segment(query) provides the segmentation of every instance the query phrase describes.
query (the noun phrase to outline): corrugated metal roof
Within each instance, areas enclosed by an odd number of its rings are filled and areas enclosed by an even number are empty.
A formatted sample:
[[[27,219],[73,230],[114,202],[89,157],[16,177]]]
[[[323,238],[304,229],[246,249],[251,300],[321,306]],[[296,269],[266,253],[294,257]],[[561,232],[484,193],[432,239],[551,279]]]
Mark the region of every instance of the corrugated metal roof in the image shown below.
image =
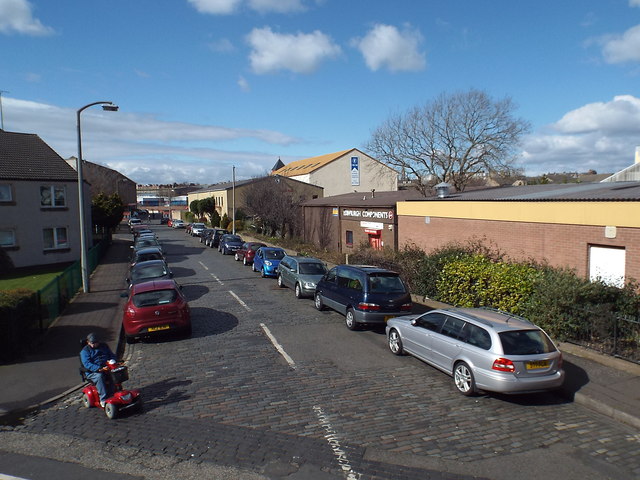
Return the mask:
[[[289,177],[294,176],[308,174],[334,161],[351,151],[355,150],[355,148],[305,159],[292,162],[286,165],[272,174],[285,176]]]
[[[423,200],[430,201],[640,201],[640,182],[615,182],[601,183],[596,183],[531,185],[492,188],[459,193],[453,193],[444,198],[430,197]]]
[[[370,192],[356,192],[315,199],[305,202],[304,206],[323,206],[374,207],[394,207],[397,201],[418,200],[425,200],[425,197],[421,195],[417,190],[410,190],[388,191],[375,192],[375,195]]]
[[[77,181],[77,173],[71,166],[36,134],[17,133],[0,130],[0,178],[10,180],[44,180]]]

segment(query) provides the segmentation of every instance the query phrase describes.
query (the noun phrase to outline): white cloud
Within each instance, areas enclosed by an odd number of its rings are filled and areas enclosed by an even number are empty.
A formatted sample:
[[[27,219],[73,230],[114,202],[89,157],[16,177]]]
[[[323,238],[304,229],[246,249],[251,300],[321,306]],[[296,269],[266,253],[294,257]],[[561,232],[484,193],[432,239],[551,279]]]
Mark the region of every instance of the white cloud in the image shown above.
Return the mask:
[[[403,31],[399,31],[395,26],[381,24],[377,24],[368,32],[364,38],[352,40],[352,45],[359,49],[362,54],[369,69],[376,71],[385,67],[394,72],[403,71],[415,71],[424,70],[426,66],[425,53],[420,51],[419,47],[424,40],[420,32],[407,26]]]
[[[308,74],[314,72],[324,60],[337,57],[341,52],[340,47],[332,41],[330,37],[317,30],[309,34],[300,33],[296,34],[283,34],[275,33],[268,27],[254,30],[247,36],[247,41],[251,45],[250,62],[253,71],[258,74],[270,73],[280,70],[289,70],[296,73]]]
[[[250,87],[248,81],[242,76],[240,76],[238,80],[238,84],[242,91],[246,92],[250,91]]]
[[[209,43],[209,47],[212,51],[220,53],[229,53],[235,50],[234,46],[230,40],[226,38],[223,38],[216,41]]]
[[[33,17],[32,6],[27,0],[0,0],[0,33],[10,34],[17,33],[36,36],[49,35],[53,33],[53,29],[44,25],[37,19]]]
[[[613,64],[631,62],[640,62],[640,25],[636,25],[620,35],[609,35],[601,38],[597,41],[602,45],[602,52],[606,62]]]
[[[151,115],[127,113],[122,107],[119,112],[104,112],[97,106],[82,112],[83,157],[92,162],[106,165],[119,171],[138,183],[168,183],[186,181],[190,182],[211,183],[229,180],[231,175],[231,166],[235,164],[244,179],[267,172],[275,162],[275,155],[250,151],[234,151],[232,147],[242,140],[258,145],[271,146],[286,146],[300,143],[298,139],[277,131],[244,129],[163,121]],[[15,132],[35,133],[64,158],[77,155],[76,110],[2,96],[5,130]]]
[[[632,7],[640,7],[640,0],[629,0],[629,5]]]
[[[248,4],[250,8],[261,13],[275,12],[276,13],[284,13],[304,11],[305,7],[300,0],[249,0]]]
[[[537,174],[552,172],[583,172],[593,169],[600,173],[614,173],[632,164],[634,160],[634,153],[640,137],[640,99],[630,95],[621,95],[608,102],[598,102],[585,105],[564,115],[558,122],[549,126],[544,130],[528,136],[523,145],[523,161],[527,174]]]
[[[187,0],[201,13],[220,15],[226,15],[234,13],[239,7],[242,0]]]

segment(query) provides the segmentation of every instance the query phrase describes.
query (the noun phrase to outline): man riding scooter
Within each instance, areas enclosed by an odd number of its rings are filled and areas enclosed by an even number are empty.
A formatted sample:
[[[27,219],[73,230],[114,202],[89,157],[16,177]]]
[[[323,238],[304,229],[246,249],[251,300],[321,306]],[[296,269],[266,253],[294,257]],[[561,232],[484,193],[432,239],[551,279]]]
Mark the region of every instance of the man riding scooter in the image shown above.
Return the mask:
[[[106,372],[108,371],[107,362],[111,360],[115,362],[117,358],[106,343],[101,343],[96,333],[89,333],[86,338],[86,344],[80,352],[80,356],[83,367],[86,369],[85,376],[94,383],[98,391],[101,406],[105,407],[105,401],[114,394],[114,386],[107,378]]]

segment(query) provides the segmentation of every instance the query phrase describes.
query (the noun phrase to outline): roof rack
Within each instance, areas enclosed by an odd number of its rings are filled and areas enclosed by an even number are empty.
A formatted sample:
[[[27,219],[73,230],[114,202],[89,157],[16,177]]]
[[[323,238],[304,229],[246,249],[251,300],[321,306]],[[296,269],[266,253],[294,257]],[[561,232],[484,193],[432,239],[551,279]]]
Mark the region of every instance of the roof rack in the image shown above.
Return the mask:
[[[514,319],[533,325],[533,322],[525,318],[515,314],[491,307],[485,306],[481,306],[483,307],[478,307],[481,309],[501,314]],[[508,320],[507,318],[507,322],[508,324]]]

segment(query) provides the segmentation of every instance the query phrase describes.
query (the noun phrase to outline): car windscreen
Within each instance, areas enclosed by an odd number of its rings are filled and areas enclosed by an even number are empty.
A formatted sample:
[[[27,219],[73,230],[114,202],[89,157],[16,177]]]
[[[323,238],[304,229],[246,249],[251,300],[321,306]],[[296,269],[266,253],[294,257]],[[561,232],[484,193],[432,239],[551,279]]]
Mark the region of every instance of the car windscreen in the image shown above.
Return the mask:
[[[158,252],[154,253],[147,253],[141,254],[137,256],[136,263],[143,262],[141,261],[158,260],[162,260],[162,255]]]
[[[318,275],[324,275],[327,271],[325,266],[321,263],[311,263],[299,262],[299,274]]]
[[[224,238],[225,242],[242,242],[242,241],[241,237],[235,235],[231,235]]]
[[[527,330],[507,331],[499,333],[499,335],[505,355],[528,355],[548,353],[556,351],[555,347],[551,341],[543,331],[535,329],[536,330]]]
[[[264,257],[268,259],[276,259],[278,260],[284,258],[285,254],[285,252],[281,250],[265,250],[264,253]]]
[[[158,264],[159,265],[144,266],[134,269],[131,276],[134,281],[146,278],[155,278],[160,277],[167,274],[167,271],[164,265]]]
[[[405,286],[399,276],[394,274],[389,274],[382,273],[378,274],[369,274],[369,290],[372,292],[406,292]]]
[[[156,290],[137,294],[133,296],[132,302],[137,307],[141,307],[156,306],[175,302],[178,295],[176,289],[166,289],[164,290]]]
[[[264,245],[256,244],[252,244],[254,245],[250,245],[250,250],[254,251],[254,252],[258,250],[261,246],[263,246]]]

